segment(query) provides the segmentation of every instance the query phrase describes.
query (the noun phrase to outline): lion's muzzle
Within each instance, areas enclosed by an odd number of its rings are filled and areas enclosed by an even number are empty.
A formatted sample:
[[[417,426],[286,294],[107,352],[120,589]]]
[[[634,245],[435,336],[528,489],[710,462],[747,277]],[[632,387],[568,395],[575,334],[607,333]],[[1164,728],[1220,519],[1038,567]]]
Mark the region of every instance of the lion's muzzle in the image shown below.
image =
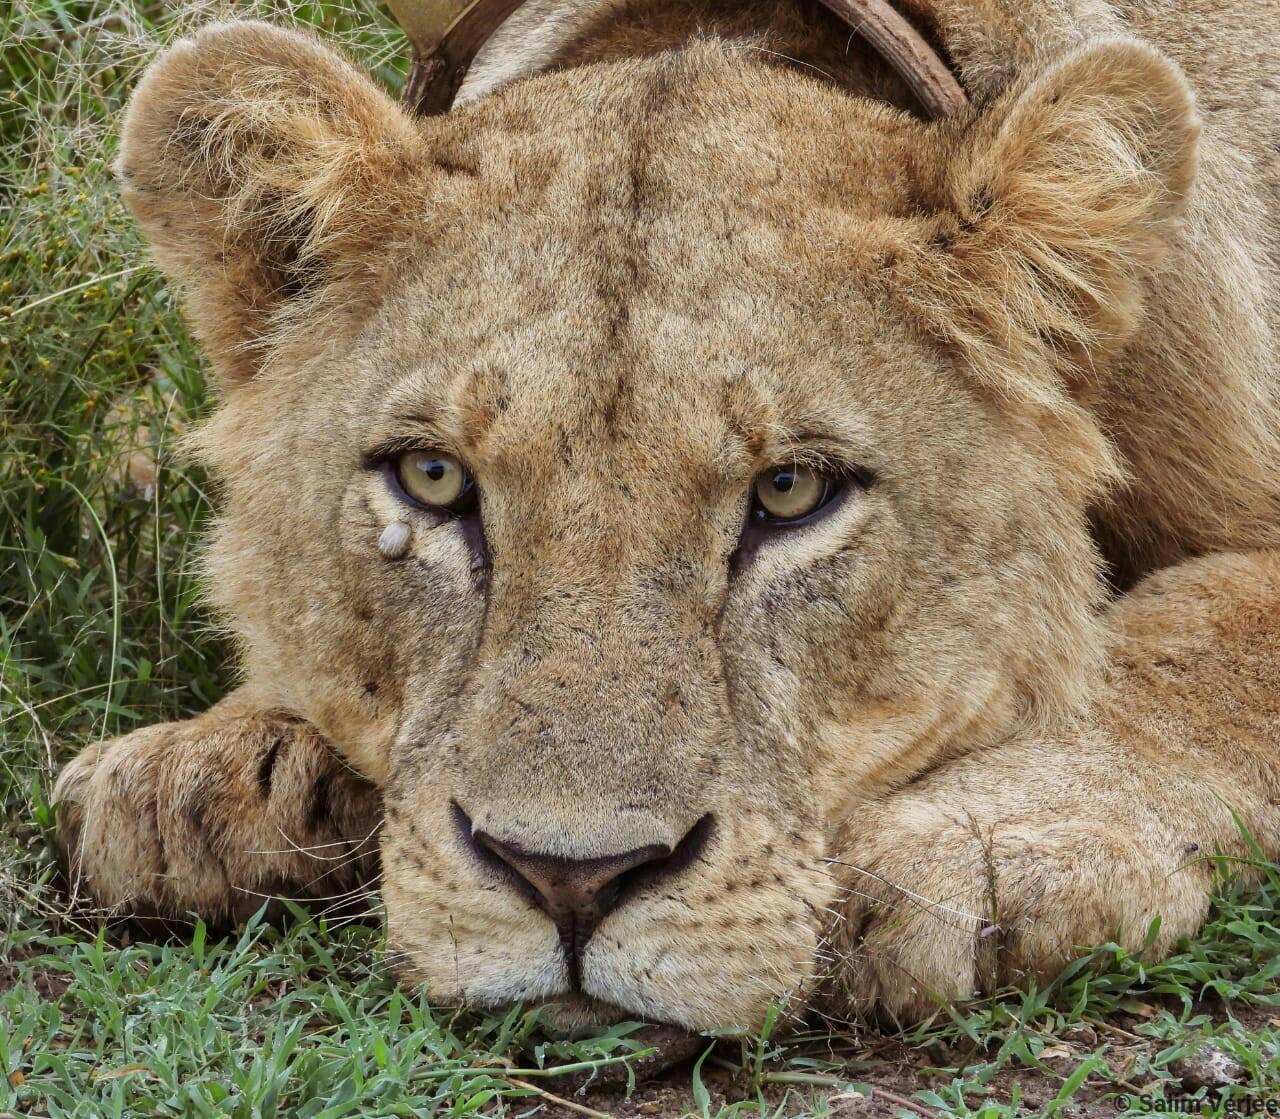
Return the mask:
[[[520,895],[545,912],[555,925],[575,989],[581,986],[581,958],[600,922],[639,888],[654,886],[681,873],[703,850],[715,826],[712,815],[704,816],[672,847],[657,833],[653,842],[618,853],[575,858],[529,849],[513,842],[506,842],[476,828],[467,813],[455,803],[452,816],[465,843]]]

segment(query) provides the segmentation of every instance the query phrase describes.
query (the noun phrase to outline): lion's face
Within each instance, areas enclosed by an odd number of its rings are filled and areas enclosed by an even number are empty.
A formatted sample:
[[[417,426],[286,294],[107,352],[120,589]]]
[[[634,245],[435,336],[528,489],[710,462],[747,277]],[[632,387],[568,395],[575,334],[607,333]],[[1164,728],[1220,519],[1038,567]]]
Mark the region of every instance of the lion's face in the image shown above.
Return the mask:
[[[565,1025],[636,1015],[695,1028],[758,1024],[771,1000],[806,994],[831,967],[825,944],[846,878],[827,839],[866,800],[1031,718],[1076,704],[1095,661],[1093,557],[1083,510],[1106,453],[1066,393],[1045,387],[1019,395],[980,383],[962,346],[930,325],[938,263],[981,218],[947,213],[946,184],[929,162],[952,157],[957,137],[714,47],[630,66],[551,75],[419,128],[306,39],[243,25],[212,33],[170,69],[211,62],[305,70],[310,94],[340,80],[347,113],[379,119],[345,143],[379,145],[358,169],[308,163],[308,183],[336,174],[347,192],[288,258],[259,247],[227,252],[220,289],[206,288],[148,210],[166,188],[140,164],[146,114],[172,113],[179,75],[154,74],[126,133],[125,176],[163,260],[195,287],[195,312],[230,386],[202,446],[226,483],[225,515],[212,554],[212,588],[244,640],[249,680],[326,732],[356,767],[384,786],[383,887],[398,967],[442,1000],[559,1002]],[[280,293],[264,369],[239,345],[217,350],[232,288]],[[415,502],[414,470],[433,460],[467,477],[473,496],[450,513]],[[283,192],[316,189],[279,174],[266,191],[221,187],[240,219]],[[798,517],[774,517],[767,501],[790,484],[816,486]],[[303,129],[243,164],[278,166]],[[234,315],[261,315],[261,294]]]

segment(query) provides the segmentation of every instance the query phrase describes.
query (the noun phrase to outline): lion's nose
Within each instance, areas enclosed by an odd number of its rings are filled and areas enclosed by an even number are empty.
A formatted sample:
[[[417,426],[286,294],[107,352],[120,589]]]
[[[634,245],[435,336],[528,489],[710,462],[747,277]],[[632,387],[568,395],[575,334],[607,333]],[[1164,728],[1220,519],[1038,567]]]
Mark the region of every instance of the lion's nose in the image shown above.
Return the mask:
[[[550,916],[557,929],[576,983],[582,953],[600,921],[623,900],[627,887],[681,872],[701,854],[714,831],[713,816],[705,815],[673,848],[664,842],[653,842],[618,854],[589,858],[570,858],[532,850],[511,840],[501,840],[474,826],[468,814],[455,801],[451,807],[456,827],[466,845]]]
[[[624,884],[638,868],[661,865],[670,858],[672,850],[664,844],[651,844],[617,855],[577,860],[526,851],[512,844],[502,842],[482,832],[476,832],[473,839],[508,866],[530,890],[534,901],[554,920],[573,968],[600,920],[617,905]]]

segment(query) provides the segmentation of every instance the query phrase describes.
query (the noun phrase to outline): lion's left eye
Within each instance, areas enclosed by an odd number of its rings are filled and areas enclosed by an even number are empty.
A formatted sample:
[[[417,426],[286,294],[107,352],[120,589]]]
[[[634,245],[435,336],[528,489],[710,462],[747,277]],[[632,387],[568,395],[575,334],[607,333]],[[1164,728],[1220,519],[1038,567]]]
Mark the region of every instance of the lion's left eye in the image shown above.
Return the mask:
[[[755,480],[753,498],[753,517],[763,522],[783,525],[804,520],[830,502],[837,492],[837,485],[829,476],[802,465],[792,464],[770,467]]]
[[[398,456],[393,465],[398,483],[406,495],[421,505],[454,513],[465,512],[474,496],[474,482],[468,469],[454,457],[440,452],[424,451],[408,451]]]

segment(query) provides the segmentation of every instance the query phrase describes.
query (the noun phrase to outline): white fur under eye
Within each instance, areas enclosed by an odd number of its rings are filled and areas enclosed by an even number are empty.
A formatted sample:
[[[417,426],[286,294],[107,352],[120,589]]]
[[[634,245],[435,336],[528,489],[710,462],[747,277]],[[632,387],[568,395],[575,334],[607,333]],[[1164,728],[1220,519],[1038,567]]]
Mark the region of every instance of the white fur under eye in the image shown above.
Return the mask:
[[[400,559],[407,553],[411,540],[411,530],[409,525],[403,521],[394,521],[385,527],[379,537],[378,548],[383,557],[390,560]]]

